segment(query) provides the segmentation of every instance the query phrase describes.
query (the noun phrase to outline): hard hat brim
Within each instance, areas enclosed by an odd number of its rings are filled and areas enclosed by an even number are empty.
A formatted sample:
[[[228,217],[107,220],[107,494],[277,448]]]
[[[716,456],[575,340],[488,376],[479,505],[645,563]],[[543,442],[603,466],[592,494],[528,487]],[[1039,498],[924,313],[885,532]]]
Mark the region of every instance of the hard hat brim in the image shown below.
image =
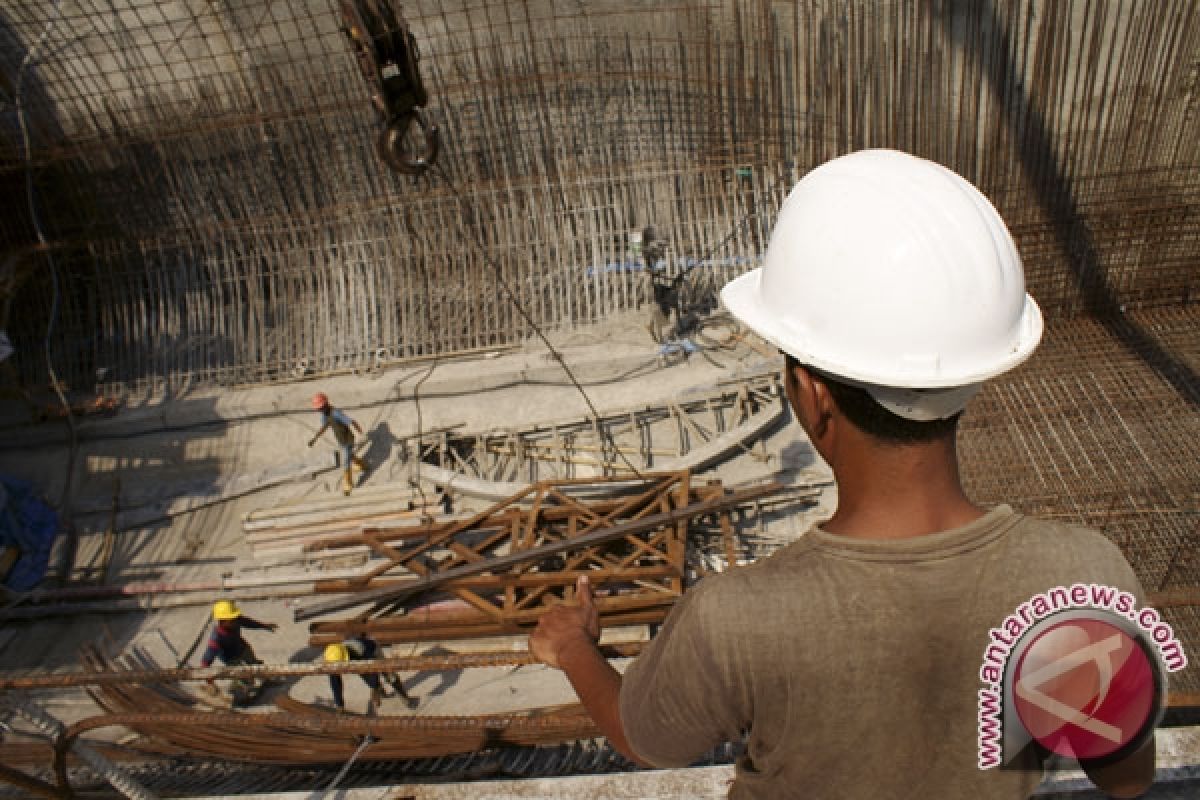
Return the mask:
[[[867,372],[858,367],[824,358],[808,343],[806,334],[781,321],[776,313],[765,307],[762,298],[763,267],[758,267],[730,281],[720,291],[721,300],[731,314],[766,341],[805,364],[830,374],[873,385],[902,388],[945,388],[980,383],[1016,367],[1031,356],[1041,339],[1045,322],[1034,299],[1026,293],[1018,339],[1008,351],[970,369],[946,374],[929,374],[907,370],[900,364],[890,371]]]

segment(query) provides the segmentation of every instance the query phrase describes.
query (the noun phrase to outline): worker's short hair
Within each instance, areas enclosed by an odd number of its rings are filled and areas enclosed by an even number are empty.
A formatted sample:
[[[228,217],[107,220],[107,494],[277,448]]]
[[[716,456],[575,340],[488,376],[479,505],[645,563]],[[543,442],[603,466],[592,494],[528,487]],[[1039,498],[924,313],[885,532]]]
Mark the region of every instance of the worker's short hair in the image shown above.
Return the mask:
[[[942,420],[918,421],[906,419],[886,409],[875,400],[866,389],[849,385],[824,372],[819,372],[809,369],[810,374],[826,386],[842,414],[858,429],[886,443],[897,444],[913,444],[930,442],[955,434],[962,411]],[[789,370],[800,363],[793,357],[787,354],[786,359]]]

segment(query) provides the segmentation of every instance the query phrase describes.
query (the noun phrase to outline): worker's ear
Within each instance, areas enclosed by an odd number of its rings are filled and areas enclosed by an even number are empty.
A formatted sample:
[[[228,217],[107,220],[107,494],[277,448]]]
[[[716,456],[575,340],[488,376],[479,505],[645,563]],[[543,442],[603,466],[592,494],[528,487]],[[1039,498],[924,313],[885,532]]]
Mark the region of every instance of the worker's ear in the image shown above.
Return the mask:
[[[830,434],[836,410],[836,405],[827,387],[820,377],[793,359],[788,358],[785,370],[785,389],[794,414],[799,422],[815,445],[820,445],[820,441]]]

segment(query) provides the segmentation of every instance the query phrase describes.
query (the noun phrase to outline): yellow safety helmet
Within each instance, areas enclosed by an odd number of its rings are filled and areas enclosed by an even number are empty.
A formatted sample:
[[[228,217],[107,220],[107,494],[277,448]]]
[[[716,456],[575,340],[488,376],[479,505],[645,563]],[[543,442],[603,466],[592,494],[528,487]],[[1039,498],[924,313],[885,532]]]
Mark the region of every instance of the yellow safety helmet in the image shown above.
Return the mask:
[[[235,619],[241,616],[241,612],[234,601],[226,600],[222,600],[215,603],[213,607],[213,617],[217,620],[222,621]]]
[[[343,644],[336,643],[330,644],[325,648],[324,655],[325,661],[332,662],[344,662],[349,661],[349,653],[347,647]]]

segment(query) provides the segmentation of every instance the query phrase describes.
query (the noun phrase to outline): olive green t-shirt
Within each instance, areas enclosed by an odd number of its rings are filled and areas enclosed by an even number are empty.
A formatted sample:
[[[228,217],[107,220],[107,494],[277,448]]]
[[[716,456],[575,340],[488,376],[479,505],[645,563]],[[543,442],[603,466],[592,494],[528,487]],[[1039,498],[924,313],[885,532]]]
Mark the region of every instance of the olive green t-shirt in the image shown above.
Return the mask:
[[[685,766],[721,742],[745,739],[745,754],[738,762],[731,798],[1015,798],[1028,796],[1040,780],[1040,772],[978,769],[978,690],[988,632],[1037,593],[1082,582],[1112,586],[1143,598],[1136,577],[1116,546],[1096,531],[1031,519],[1001,505],[963,528],[905,540],[868,540],[832,535],[817,528],[765,560],[706,579],[682,597],[651,644],[625,672],[619,710],[630,745],[644,760],[662,767]]]

